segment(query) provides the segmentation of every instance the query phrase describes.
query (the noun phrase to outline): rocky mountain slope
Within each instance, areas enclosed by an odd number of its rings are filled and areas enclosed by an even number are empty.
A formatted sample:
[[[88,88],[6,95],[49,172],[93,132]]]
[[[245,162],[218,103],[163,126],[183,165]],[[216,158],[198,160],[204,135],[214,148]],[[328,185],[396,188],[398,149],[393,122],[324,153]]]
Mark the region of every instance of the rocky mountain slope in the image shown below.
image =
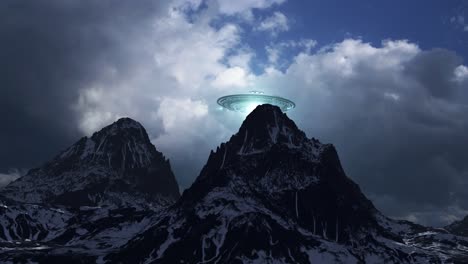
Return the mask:
[[[466,216],[466,217],[459,221],[457,221],[445,227],[445,229],[449,231],[454,234],[456,234],[462,236],[468,236],[468,216]]]
[[[167,159],[152,145],[144,128],[137,122],[128,118],[123,118],[93,134],[90,138],[84,137],[40,168],[31,170],[24,176],[11,183],[2,190],[1,194],[7,198],[17,201],[32,203],[43,203],[73,206],[94,206],[124,204],[134,205],[139,204],[143,206],[157,200],[164,204],[164,200],[173,201],[179,197],[178,186]]]
[[[11,183],[0,191],[0,261],[25,262],[30,261],[48,263],[56,261],[61,264],[64,258],[69,262],[93,263],[101,258],[111,250],[121,246],[152,223],[157,212],[176,201],[179,196],[178,186],[167,159],[152,145],[144,128],[137,122],[128,118],[123,118],[95,133],[90,138],[84,137],[42,167],[29,171],[26,175]]]

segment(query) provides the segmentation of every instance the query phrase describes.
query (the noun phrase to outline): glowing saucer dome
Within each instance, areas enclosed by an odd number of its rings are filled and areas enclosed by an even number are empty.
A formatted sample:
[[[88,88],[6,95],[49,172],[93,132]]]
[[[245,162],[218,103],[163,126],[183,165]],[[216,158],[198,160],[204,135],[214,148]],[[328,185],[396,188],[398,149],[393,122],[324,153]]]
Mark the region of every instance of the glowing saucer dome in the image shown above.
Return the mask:
[[[269,104],[277,106],[284,112],[295,108],[295,103],[285,98],[277,96],[266,95],[262,92],[256,91],[252,91],[246,94],[237,94],[220,97],[217,101],[218,104],[225,109],[237,112],[245,113],[249,113],[259,105],[265,104]]]

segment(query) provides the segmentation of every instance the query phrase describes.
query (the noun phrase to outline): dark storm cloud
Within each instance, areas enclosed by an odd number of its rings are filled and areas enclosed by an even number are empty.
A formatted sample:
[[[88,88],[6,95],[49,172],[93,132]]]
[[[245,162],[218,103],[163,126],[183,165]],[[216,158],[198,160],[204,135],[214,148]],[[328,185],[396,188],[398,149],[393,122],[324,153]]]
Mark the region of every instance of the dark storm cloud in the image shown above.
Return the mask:
[[[449,206],[460,206],[466,209],[468,202],[463,196],[466,189],[468,168],[464,151],[468,146],[468,140],[465,132],[467,128],[466,122],[463,117],[468,115],[464,107],[454,110],[459,113],[441,112],[430,108],[437,108],[437,103],[431,102],[434,98],[429,97],[429,102],[424,100],[411,100],[386,106],[388,110],[373,117],[363,112],[357,114],[367,118],[354,121],[353,129],[342,128],[343,135],[334,135],[339,148],[343,153],[342,159],[351,177],[355,178],[367,193],[382,197],[392,196],[391,200],[376,200],[377,206],[385,212],[394,216],[403,217],[419,211],[424,211],[428,208],[432,208],[431,218],[420,218],[419,222],[436,225],[445,224],[443,219]],[[371,104],[363,105],[363,111],[375,111]],[[449,107],[457,108],[456,104]],[[445,89],[455,89],[450,86]]]
[[[453,52],[441,49],[438,49],[430,51],[424,51],[419,54],[406,66],[407,75],[414,76],[417,81],[430,92],[431,95],[435,97],[445,98],[453,96],[454,83],[453,76],[455,68],[462,63],[462,59]]]
[[[132,38],[132,34],[140,27],[148,26],[158,7],[157,1],[139,1],[130,3],[126,1],[0,1],[0,125],[0,172],[6,172],[11,168],[29,168],[40,164],[77,139],[81,135],[77,128],[76,114],[72,109],[78,98],[78,90],[86,84],[98,78],[105,66],[110,64],[119,71],[124,72],[128,69],[128,51],[119,39]]]

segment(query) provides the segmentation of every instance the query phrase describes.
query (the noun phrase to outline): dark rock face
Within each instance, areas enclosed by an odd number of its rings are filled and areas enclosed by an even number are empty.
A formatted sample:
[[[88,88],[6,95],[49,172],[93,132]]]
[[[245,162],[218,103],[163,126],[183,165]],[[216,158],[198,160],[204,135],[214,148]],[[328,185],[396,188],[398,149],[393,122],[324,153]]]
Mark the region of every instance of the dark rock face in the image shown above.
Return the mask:
[[[462,236],[468,236],[468,216],[465,217],[465,218],[459,221],[457,221],[445,227],[445,229],[449,231],[454,234]]]
[[[128,118],[123,118],[95,133],[90,138],[84,137],[42,167],[29,171],[26,175],[11,183],[1,192],[2,195],[13,200],[34,203],[46,203],[73,206],[95,206],[105,204],[145,203],[169,201],[175,201],[179,196],[178,186],[168,160],[152,145],[144,128],[137,122]]]
[[[112,262],[135,263],[359,263],[408,263],[415,262],[438,263],[444,258],[456,261],[467,260],[468,252],[461,250],[448,255],[444,252],[454,240],[437,237],[442,234],[408,222],[390,220],[382,215],[362,193],[357,185],[345,175],[334,147],[307,137],[279,108],[269,105],[263,105],[256,108],[245,120],[238,133],[212,153],[194,184],[185,191],[177,203],[159,215],[153,226],[133,239],[118,252],[109,255],[104,259]],[[437,242],[441,251],[425,250]]]
[[[313,231],[315,221],[315,233],[342,241],[347,239],[345,229],[355,229],[373,226],[375,221],[373,215],[377,212],[373,205],[361,192],[358,186],[345,175],[335,149],[332,145],[322,144],[317,140],[313,139],[309,140],[283,112],[269,104],[258,108],[248,116],[237,134],[219,148],[216,153],[211,154],[199,177],[192,187],[184,193],[181,203],[190,204],[199,200],[203,194],[207,195],[216,188],[231,188],[240,195],[259,199],[264,205],[277,214],[286,215]]]

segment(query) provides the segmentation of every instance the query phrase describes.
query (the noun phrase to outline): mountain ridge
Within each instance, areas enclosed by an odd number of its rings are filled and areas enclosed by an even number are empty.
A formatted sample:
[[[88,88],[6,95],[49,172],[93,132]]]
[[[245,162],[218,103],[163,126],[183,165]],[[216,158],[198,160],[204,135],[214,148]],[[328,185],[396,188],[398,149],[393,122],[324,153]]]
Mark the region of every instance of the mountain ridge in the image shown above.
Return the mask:
[[[1,190],[1,194],[7,198],[19,201],[37,203],[47,203],[78,206],[94,206],[104,203],[117,203],[121,194],[137,198],[140,204],[153,200],[160,202],[165,199],[175,200],[180,196],[178,186],[168,160],[154,146],[150,141],[146,131],[140,123],[129,118],[122,118],[97,132],[90,137],[84,137],[39,168],[30,170],[27,174],[12,182]],[[24,194],[21,198],[18,194]]]
[[[88,182],[100,191],[118,194],[117,201],[106,197],[91,206],[87,203],[71,206],[53,199],[34,204],[0,198],[0,261],[49,263],[66,261],[72,263],[290,263],[468,263],[468,238],[455,235],[446,230],[429,228],[406,221],[393,220],[383,215],[344,172],[337,152],[332,144],[324,144],[314,138],[309,138],[279,108],[269,105],[261,105],[248,115],[236,134],[211,152],[197,179],[180,197],[162,201],[151,199],[156,204],[152,207],[145,196],[126,197],[128,190],[120,185],[101,189],[98,182]],[[128,180],[130,187],[139,190],[132,173],[144,166],[154,166],[145,158],[158,157],[159,166],[171,166],[161,153],[142,148],[140,144],[152,148],[141,124],[123,119],[94,134],[91,138],[82,139],[50,162],[53,172],[73,171],[78,177],[94,176]],[[103,170],[103,174],[88,174],[89,170],[81,171],[83,164]],[[82,187],[81,182],[71,182],[74,187]],[[113,138],[123,130],[125,135]]]

